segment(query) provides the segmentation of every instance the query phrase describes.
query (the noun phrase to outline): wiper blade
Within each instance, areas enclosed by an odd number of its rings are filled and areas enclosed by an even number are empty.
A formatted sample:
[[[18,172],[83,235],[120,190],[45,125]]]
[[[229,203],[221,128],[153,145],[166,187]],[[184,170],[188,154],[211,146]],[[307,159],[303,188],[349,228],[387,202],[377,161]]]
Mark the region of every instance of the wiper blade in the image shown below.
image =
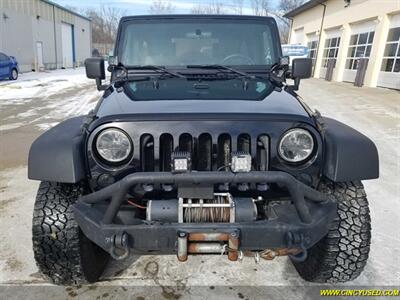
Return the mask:
[[[180,78],[186,78],[186,77],[178,73],[168,70],[164,67],[163,66],[149,65],[145,65],[141,66],[131,66],[126,68],[129,70],[153,70],[163,74],[168,74],[175,77]]]
[[[230,72],[241,76],[245,78],[252,79],[256,79],[256,76],[230,67],[223,65],[217,64],[213,64],[211,65],[187,65],[186,67],[189,69],[193,69],[197,68],[202,69],[208,69],[223,70],[230,71]]]

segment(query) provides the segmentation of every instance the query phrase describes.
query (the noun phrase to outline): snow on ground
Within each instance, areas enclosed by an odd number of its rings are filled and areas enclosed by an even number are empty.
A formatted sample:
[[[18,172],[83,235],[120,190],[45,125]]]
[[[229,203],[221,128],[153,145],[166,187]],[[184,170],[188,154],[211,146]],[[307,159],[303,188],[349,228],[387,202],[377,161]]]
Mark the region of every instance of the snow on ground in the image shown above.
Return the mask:
[[[73,116],[87,113],[94,108],[96,102],[99,98],[100,94],[96,89],[94,80],[86,78],[84,67],[75,69],[57,70],[36,73],[32,72],[31,73],[21,74],[17,81],[0,81],[0,116],[3,121],[0,124],[0,130],[3,131],[15,129],[23,126],[32,125],[41,130],[45,130],[65,119]],[[8,121],[6,125],[4,121]]]
[[[1,101],[0,106],[19,99],[26,99],[48,97],[64,89],[70,88],[86,84],[94,81],[86,78],[83,67],[76,69],[72,69],[49,71],[37,73],[33,72],[21,74],[17,81],[0,81],[0,89],[2,92],[0,95],[0,100],[8,100],[7,102]]]

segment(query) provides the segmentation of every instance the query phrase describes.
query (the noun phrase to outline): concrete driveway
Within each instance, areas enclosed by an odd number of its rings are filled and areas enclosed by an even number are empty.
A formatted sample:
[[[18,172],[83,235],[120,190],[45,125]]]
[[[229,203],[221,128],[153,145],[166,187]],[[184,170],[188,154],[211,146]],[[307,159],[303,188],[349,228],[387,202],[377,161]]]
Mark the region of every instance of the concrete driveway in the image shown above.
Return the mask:
[[[85,79],[83,70],[59,71],[45,75],[31,75],[21,76],[21,82],[0,82],[0,281],[4,296],[30,298],[53,297],[89,299],[94,298],[101,299],[188,299],[195,296],[206,299],[218,295],[218,299],[249,299],[264,298],[268,294],[270,299],[288,297],[293,291],[300,300],[310,298],[309,290],[303,286],[313,286],[301,280],[287,258],[279,258],[270,262],[263,261],[258,265],[249,257],[242,262],[230,263],[226,257],[212,256],[200,256],[190,257],[187,263],[178,263],[175,256],[156,256],[136,257],[124,262],[111,264],[102,281],[94,285],[78,287],[53,287],[41,278],[35,265],[31,245],[31,216],[38,182],[27,180],[27,155],[30,144],[45,129],[66,118],[89,111],[99,96],[92,81]],[[302,80],[299,93],[310,106],[317,109],[324,115],[335,118],[355,128],[371,138],[376,143],[379,150],[381,163],[381,176],[379,180],[364,182],[371,206],[373,235],[370,258],[365,270],[359,278],[347,284],[351,286],[398,286],[400,282],[400,235],[398,230],[400,223],[400,92],[382,89],[358,88],[342,83],[329,83],[316,79]]]

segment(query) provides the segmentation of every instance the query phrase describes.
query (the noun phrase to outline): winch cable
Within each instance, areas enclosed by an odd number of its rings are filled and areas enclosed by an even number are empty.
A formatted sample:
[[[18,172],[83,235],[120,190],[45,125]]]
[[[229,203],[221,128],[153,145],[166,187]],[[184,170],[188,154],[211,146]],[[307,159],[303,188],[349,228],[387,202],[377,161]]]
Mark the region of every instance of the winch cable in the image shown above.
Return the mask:
[[[184,219],[186,223],[213,223],[217,222],[228,223],[230,222],[230,207],[189,207],[184,207]],[[217,198],[213,199],[203,200],[203,204],[216,204],[214,205],[223,204],[229,204],[228,200],[221,196],[217,196]],[[198,201],[192,203],[194,204],[198,204]]]
[[[147,207],[145,206],[140,205],[134,202],[133,203],[133,199],[129,199],[127,200],[126,200],[128,204],[129,204],[135,207],[142,209],[147,209]]]

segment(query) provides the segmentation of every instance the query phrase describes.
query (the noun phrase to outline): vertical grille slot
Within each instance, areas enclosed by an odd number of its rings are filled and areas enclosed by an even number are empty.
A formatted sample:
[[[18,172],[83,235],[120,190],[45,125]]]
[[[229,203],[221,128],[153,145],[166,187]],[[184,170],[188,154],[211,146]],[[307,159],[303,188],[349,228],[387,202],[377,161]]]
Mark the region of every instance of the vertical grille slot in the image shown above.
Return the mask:
[[[229,134],[222,134],[218,137],[217,154],[217,168],[223,170],[227,171],[229,168],[228,166],[230,162],[230,155],[232,151],[231,138]]]
[[[204,133],[199,136],[198,140],[197,155],[197,170],[200,171],[211,171],[212,167],[212,138],[210,134]]]
[[[240,134],[237,139],[237,151],[240,152],[244,152],[251,155],[252,159],[252,168],[253,170],[253,166],[257,164],[256,163],[254,160],[256,159],[256,157],[255,153],[252,153],[252,149],[254,151],[256,150],[254,146],[252,148],[252,142],[251,138],[249,134],[243,134],[245,133],[241,134]]]
[[[242,133],[238,135],[231,135],[227,133],[223,133],[217,136],[206,133],[194,136],[189,133],[184,133],[179,136],[174,136],[168,133],[164,133],[160,135],[144,134],[140,137],[140,170],[146,172],[160,171],[165,172],[171,171],[171,156],[174,151],[182,151],[190,153],[192,160],[192,170],[203,171],[229,171],[229,167],[232,152],[244,152],[250,154],[252,158],[252,170],[267,171],[269,168],[269,161],[270,143],[269,136],[265,134],[253,136],[247,133]]]
[[[269,166],[269,137],[266,135],[260,135],[257,140],[257,156],[256,154],[257,160],[256,158],[257,165],[257,169],[261,171],[264,171],[268,170]]]
[[[160,160],[160,170],[163,171],[171,171],[171,157],[173,150],[174,145],[173,144],[173,139],[172,135],[168,134],[162,134],[160,137],[160,156],[159,154]]]
[[[145,134],[141,136],[140,146],[141,162],[141,168],[143,172],[149,172],[154,171],[154,139],[152,135],[148,134]]]
[[[247,134],[240,134],[238,137],[237,151],[240,152],[245,152],[249,154],[251,154],[251,139],[249,135]]]
[[[187,133],[185,133],[181,135],[179,139],[179,151],[190,152],[188,153],[193,154],[193,140],[191,135]]]

